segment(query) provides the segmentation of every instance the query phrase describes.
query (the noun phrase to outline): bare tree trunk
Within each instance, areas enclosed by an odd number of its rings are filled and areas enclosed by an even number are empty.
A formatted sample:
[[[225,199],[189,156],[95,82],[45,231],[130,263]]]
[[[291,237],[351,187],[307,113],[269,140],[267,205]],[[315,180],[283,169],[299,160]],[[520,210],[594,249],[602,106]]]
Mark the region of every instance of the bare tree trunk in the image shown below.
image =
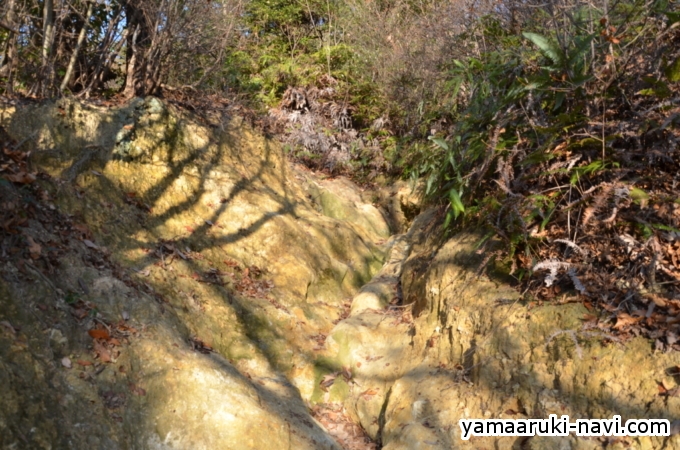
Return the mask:
[[[94,2],[89,2],[88,8],[85,17],[85,21],[81,29],[78,37],[76,46],[72,54],[65,74],[59,89],[62,91],[67,87],[72,75],[80,50],[85,39],[87,30],[88,29],[89,21],[93,11]]]
[[[243,0],[0,0],[0,31],[4,38],[0,44],[0,75],[5,93],[9,93],[19,85],[11,80],[29,84],[28,95],[47,97],[71,90],[82,96],[100,90],[106,81],[115,79],[115,84],[126,97],[147,95],[155,92],[170,76],[188,84],[201,85],[222,67],[230,37],[240,17],[239,13]],[[299,42],[298,32],[292,36]]]
[[[51,39],[54,29],[53,17],[54,13],[54,9],[53,0],[45,0],[43,10],[43,40],[42,51],[43,65],[47,65],[47,60],[50,55],[51,45],[52,39]]]
[[[137,25],[128,44],[130,48],[128,48],[128,58],[126,72],[126,78],[125,87],[123,91],[123,96],[126,98],[130,98],[135,96],[137,90],[136,87],[136,74],[138,65],[137,60],[138,54],[137,41],[139,33],[139,25]]]
[[[9,22],[7,22],[7,23],[1,20],[0,21],[0,28],[2,28],[8,31],[15,33],[17,33],[17,30],[11,26]]]
[[[128,33],[128,45],[126,57],[127,61],[125,87],[123,92],[124,97],[129,98],[136,96],[142,96],[147,94],[147,81],[146,60],[150,54],[149,50],[152,46],[151,37],[152,30],[157,31],[143,10],[144,4],[136,1],[127,0],[125,4],[125,14],[127,22],[127,27],[135,29],[132,34]]]
[[[36,83],[31,90],[30,93],[44,96],[51,84],[52,76],[51,54],[54,31],[54,5],[53,0],[45,0],[43,7],[42,60],[40,75]]]
[[[8,0],[7,9],[6,22],[5,24],[9,30],[6,47],[3,55],[2,64],[0,68],[0,76],[7,76],[7,81],[5,89],[8,94],[13,93],[13,76],[16,57],[16,43],[15,28],[17,28],[17,19],[15,9],[15,0]]]

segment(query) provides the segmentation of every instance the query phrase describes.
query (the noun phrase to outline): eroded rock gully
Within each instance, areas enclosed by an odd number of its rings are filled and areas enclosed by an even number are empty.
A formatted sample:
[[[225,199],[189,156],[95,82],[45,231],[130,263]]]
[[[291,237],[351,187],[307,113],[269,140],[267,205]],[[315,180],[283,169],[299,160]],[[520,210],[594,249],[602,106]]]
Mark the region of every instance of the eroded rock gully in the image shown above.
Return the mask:
[[[345,179],[326,179],[289,164],[277,144],[258,135],[236,118],[194,117],[150,98],[107,109],[70,101],[2,108],[1,126],[30,153],[31,164],[50,175],[39,177],[33,189],[2,182],[0,192],[6,215],[20,216],[19,204],[27,219],[14,229],[5,222],[0,272],[0,445],[5,448],[197,449],[284,448],[299,449],[346,448],[425,449],[472,448],[676,448],[677,437],[601,441],[570,438],[477,438],[461,441],[458,418],[517,418],[569,414],[573,417],[680,417],[678,397],[659,395],[659,384],[672,391],[680,359],[675,353],[655,354],[644,339],[619,344],[582,330],[583,306],[572,304],[528,308],[510,287],[495,279],[477,278],[474,271],[483,256],[474,251],[480,237],[471,231],[443,240],[435,210],[423,211],[406,230],[401,206],[413,209],[416,196],[405,186],[367,194]],[[375,443],[363,442],[342,431],[327,429],[309,413],[324,404],[339,404]],[[42,250],[27,253],[27,242],[37,243]]]

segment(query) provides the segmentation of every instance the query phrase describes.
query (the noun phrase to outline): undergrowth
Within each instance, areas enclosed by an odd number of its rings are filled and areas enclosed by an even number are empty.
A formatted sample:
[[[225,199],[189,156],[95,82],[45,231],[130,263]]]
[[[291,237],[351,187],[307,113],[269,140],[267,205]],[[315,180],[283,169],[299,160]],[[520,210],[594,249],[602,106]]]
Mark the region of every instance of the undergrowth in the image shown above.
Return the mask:
[[[680,113],[680,15],[673,4],[662,0],[647,1],[635,0],[603,4],[553,2],[549,8],[533,10],[525,16],[521,33],[497,16],[488,16],[460,37],[460,45],[468,49],[467,57],[452,61],[449,84],[457,100],[453,113],[455,125],[445,134],[430,135],[431,145],[411,156],[411,176],[425,178],[429,200],[446,204],[445,226],[449,231],[480,225],[489,232],[481,245],[486,247],[490,236],[499,236],[505,244],[490,251],[484,263],[513,276],[536,302],[558,298],[564,301],[583,301],[587,308],[603,312],[592,317],[593,326],[657,338],[657,346],[676,346],[677,321],[671,319],[680,313],[680,156],[678,152]]]

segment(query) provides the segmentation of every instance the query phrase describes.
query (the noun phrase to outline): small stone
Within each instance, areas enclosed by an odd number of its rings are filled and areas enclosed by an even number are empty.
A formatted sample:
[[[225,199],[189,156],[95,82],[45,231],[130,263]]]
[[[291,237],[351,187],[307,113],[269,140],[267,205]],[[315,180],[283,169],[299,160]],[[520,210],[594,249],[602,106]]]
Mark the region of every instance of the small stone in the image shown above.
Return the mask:
[[[147,112],[150,114],[159,114],[163,112],[164,111],[164,107],[162,102],[158,99],[154,97],[150,97],[146,99],[147,107]]]
[[[117,133],[116,138],[116,144],[119,144],[125,140],[131,135],[133,128],[131,127],[124,127]]]
[[[72,368],[72,363],[69,357],[63,357],[61,361],[62,366],[63,366],[68,369]]]

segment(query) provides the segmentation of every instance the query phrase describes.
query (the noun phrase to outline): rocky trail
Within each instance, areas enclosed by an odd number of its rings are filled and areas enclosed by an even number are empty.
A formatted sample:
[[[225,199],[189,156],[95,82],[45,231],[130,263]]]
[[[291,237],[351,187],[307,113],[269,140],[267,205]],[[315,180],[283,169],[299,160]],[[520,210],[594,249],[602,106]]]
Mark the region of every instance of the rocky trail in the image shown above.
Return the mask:
[[[680,438],[482,437],[460,440],[459,418],[528,418],[567,414],[573,418],[604,417],[680,419],[680,357],[677,352],[657,352],[643,336],[623,341],[589,325],[590,311],[580,303],[529,304],[500,275],[476,273],[486,256],[475,231],[444,237],[438,209],[420,209],[418,192],[405,183],[369,192],[342,178],[329,178],[290,163],[277,143],[258,134],[238,117],[195,116],[148,96],[111,109],[62,99],[54,103],[1,106],[0,125],[3,129],[0,189],[0,448],[86,449],[378,449],[525,448],[529,449],[680,448]]]

